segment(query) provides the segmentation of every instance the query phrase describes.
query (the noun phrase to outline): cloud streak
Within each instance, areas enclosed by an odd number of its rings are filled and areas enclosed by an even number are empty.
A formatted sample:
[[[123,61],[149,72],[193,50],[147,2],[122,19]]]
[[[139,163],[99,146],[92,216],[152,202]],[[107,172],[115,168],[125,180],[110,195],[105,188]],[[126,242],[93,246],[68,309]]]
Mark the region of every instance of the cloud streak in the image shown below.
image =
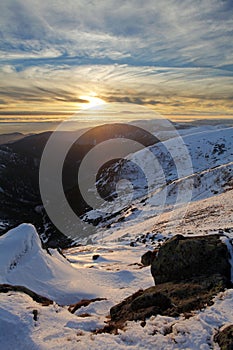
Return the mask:
[[[203,112],[224,113],[230,114],[232,110],[233,87],[233,75],[225,74],[221,69],[200,68],[140,67],[122,65],[92,66],[68,67],[64,66],[55,68],[50,66],[36,67],[30,67],[19,72],[9,69],[0,73],[2,84],[0,91],[2,102],[1,113],[6,115],[5,111],[26,112],[34,111],[42,113],[48,112],[61,114],[78,112],[87,101],[79,96],[87,96],[95,92],[99,97],[108,102],[123,102],[146,105],[162,113],[174,114],[179,112],[193,113],[196,108]]]

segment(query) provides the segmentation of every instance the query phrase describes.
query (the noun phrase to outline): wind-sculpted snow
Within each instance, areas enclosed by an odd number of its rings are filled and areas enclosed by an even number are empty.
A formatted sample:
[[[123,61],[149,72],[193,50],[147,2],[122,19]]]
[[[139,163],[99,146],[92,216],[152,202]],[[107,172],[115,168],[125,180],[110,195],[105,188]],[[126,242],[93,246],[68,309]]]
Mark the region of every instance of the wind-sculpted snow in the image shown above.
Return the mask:
[[[103,296],[104,292],[97,284],[94,289],[92,281],[87,276],[83,276],[83,272],[75,270],[68,261],[55,250],[50,250],[50,255],[41,247],[41,243],[38,235],[33,225],[27,224],[23,224],[0,237],[0,283],[7,283],[15,285],[22,285],[45,296],[62,304],[68,302],[74,302],[82,298],[90,298],[98,296]]]
[[[1,263],[0,268],[0,278],[3,278],[14,269],[16,269],[23,265],[28,260],[41,249],[41,243],[35,229],[32,225],[23,224],[18,227],[9,231],[5,235],[0,238],[0,253],[1,251],[0,259]]]

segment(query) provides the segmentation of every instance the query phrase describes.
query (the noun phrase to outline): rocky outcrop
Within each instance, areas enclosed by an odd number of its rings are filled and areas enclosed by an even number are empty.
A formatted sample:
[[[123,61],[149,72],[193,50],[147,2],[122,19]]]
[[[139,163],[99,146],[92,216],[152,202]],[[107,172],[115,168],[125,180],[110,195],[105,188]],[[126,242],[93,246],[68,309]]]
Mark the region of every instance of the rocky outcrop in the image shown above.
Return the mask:
[[[174,282],[183,281],[190,278],[200,276],[210,276],[214,274],[220,274],[230,281],[231,269],[229,261],[229,253],[226,245],[221,242],[219,235],[214,235],[194,237],[185,237],[181,235],[176,235],[165,243],[160,249],[157,256],[153,261],[151,267],[151,272],[156,285],[157,284],[174,281]]]
[[[229,261],[229,255],[227,247],[221,241],[219,235],[215,235],[187,238],[181,235],[176,235],[164,244],[152,260],[153,252],[147,253],[141,258],[144,265],[149,265],[152,258],[151,269],[156,285],[145,290],[140,290],[118,304],[112,307],[110,311],[111,320],[107,326],[101,331],[116,332],[117,328],[122,328],[126,320],[140,320],[145,321],[146,318],[158,314],[176,317],[183,313],[187,317],[191,316],[193,310],[199,310],[213,303],[213,297],[226,288],[232,286],[230,279],[231,275],[231,267]]]
[[[214,275],[204,279],[198,278],[177,283],[170,282],[151,287],[145,290],[141,290],[132,295],[120,303],[112,307],[110,311],[111,321],[118,323],[118,326],[128,320],[144,320],[150,316],[159,314],[162,315],[166,315],[176,317],[182,313],[186,314],[191,312],[193,310],[201,309],[207,305],[211,305],[213,296],[227,287],[227,280],[223,277],[219,275]]]
[[[6,284],[0,284],[0,293],[17,292],[24,293],[28,295],[35,301],[38,303],[42,304],[43,306],[47,306],[54,303],[54,302],[46,297],[42,296],[23,286],[12,285]]]
[[[79,309],[84,306],[85,307],[94,302],[99,301],[108,300],[105,298],[97,298],[93,299],[83,299],[78,302],[75,304],[70,305],[68,309],[68,311],[69,311],[73,314]]]
[[[218,343],[220,347],[221,350],[233,350],[233,325],[231,325],[224,328],[224,329],[216,334],[214,338],[214,341]]]
[[[157,252],[158,254],[158,249],[153,250],[155,251],[148,251],[142,255],[141,260],[142,265],[147,266],[151,265],[156,256]]]

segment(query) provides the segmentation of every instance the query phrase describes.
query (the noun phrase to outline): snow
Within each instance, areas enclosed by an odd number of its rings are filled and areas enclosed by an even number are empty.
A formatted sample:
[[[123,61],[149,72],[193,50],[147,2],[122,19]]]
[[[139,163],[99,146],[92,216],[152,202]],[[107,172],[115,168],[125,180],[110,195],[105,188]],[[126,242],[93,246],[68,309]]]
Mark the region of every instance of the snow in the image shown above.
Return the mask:
[[[162,232],[164,235],[168,236],[171,232],[174,234],[184,234],[184,235],[192,233],[201,234],[205,234],[211,231],[218,232],[219,229],[226,228],[233,230],[233,211],[232,204],[233,190],[201,200],[190,203],[187,209],[184,217],[182,217],[183,212],[183,208],[177,208],[171,211],[167,211],[156,216],[153,209],[149,206],[145,206],[137,217],[129,221],[112,223],[111,228],[99,230],[99,232],[93,239],[93,241],[102,239],[102,242],[115,242],[123,239],[127,233],[127,239],[134,239],[140,234],[145,234],[148,232],[152,232],[158,235]]]
[[[59,307],[55,304],[47,307],[44,307],[32,301],[30,297],[19,293],[1,294],[0,325],[0,334],[1,348],[5,350],[18,349],[16,350],[49,349],[102,349],[106,350],[119,349],[183,349],[204,349],[202,350],[213,349],[213,335],[224,325],[233,324],[233,316],[231,312],[233,304],[233,290],[230,289],[216,296],[214,305],[193,314],[193,317],[186,319],[182,316],[175,318],[163,316],[152,316],[146,323],[144,329],[139,322],[128,322],[124,331],[119,331],[119,335],[102,334],[94,335],[90,331],[100,328],[104,326],[104,318],[100,313],[93,316],[85,318],[70,314],[66,308]],[[38,321],[34,321],[32,311],[38,309]],[[90,308],[88,311],[94,312],[95,310]]]
[[[84,298],[94,298],[104,293],[104,290],[96,285],[94,293],[91,277],[84,275],[82,271],[78,273],[70,264],[67,260],[62,257],[56,250],[51,250],[52,257],[42,248],[39,237],[33,225],[23,224],[18,227],[9,231],[8,233],[0,237],[0,283],[6,283],[16,285],[22,285],[63,305],[68,302],[72,303]]]
[[[139,198],[136,204],[137,209],[142,211],[143,215],[135,213],[141,221],[146,219],[152,214],[159,214],[159,212],[174,209],[176,204],[182,205],[186,208],[189,202],[197,200],[204,199],[223,192],[228,182],[232,179],[233,167],[233,128],[228,128],[209,130],[205,128],[190,135],[187,133],[182,139],[178,137],[167,140],[150,147],[150,152],[146,148],[127,157],[127,159],[140,166],[144,173],[149,186],[148,191],[144,189],[145,180],[140,174],[136,173],[131,164],[124,166],[123,175],[130,176],[130,180],[137,189],[136,193],[130,196],[132,186],[127,186],[128,181],[125,181],[125,186],[122,186],[119,199],[111,203],[107,202],[99,210],[93,210],[86,214],[86,219],[94,219],[101,216],[105,218],[122,208],[122,203],[126,203],[125,208],[135,204],[135,198]],[[145,204],[141,205],[139,203],[143,195],[148,200]],[[112,170],[119,171],[119,166],[115,166]],[[133,202],[127,199],[134,198]],[[146,210],[149,214],[145,217]],[[132,214],[128,219],[132,220]],[[105,185],[104,181],[101,185]]]
[[[83,245],[63,250],[65,258],[56,250],[50,249],[49,253],[43,249],[35,228],[30,224],[22,224],[0,237],[0,283],[25,286],[34,291],[53,300],[53,305],[44,306],[34,301],[27,295],[16,292],[0,293],[0,339],[1,349],[6,350],[86,349],[96,350],[129,349],[135,350],[148,349],[174,350],[181,349],[200,350],[219,349],[212,339],[219,329],[233,323],[233,289],[229,289],[215,296],[213,305],[193,313],[187,320],[183,314],[176,318],[158,315],[147,320],[143,328],[140,322],[127,322],[124,330],[120,330],[118,335],[92,333],[106,325],[111,307],[138,290],[147,288],[154,284],[149,267],[142,267],[140,263],[141,256],[147,251],[154,248],[167,238],[177,233],[188,235],[204,235],[221,232],[223,241],[229,249],[233,280],[233,210],[232,206],[233,190],[231,181],[233,169],[232,148],[233,128],[205,127],[182,130],[185,144],[191,156],[193,169],[186,167],[183,178],[179,179],[169,164],[166,169],[170,182],[166,187],[166,202],[162,211],[158,210],[161,193],[159,175],[150,192],[141,203],[141,198],[134,200],[124,212],[103,224],[111,227],[99,226],[97,234],[92,237],[92,244]],[[191,201],[187,207],[185,215],[181,216],[182,206],[173,206],[179,185],[185,191],[189,185],[190,177],[195,185]],[[84,299],[107,298],[82,307],[72,314],[68,311],[68,306]],[[148,176],[153,176],[153,170],[143,150],[130,157],[139,157],[147,168]],[[157,157],[161,156],[161,148],[158,144],[154,150]],[[38,320],[33,320],[33,310],[38,310]],[[165,167],[167,157],[164,153],[162,168]],[[171,147],[176,140],[165,141]],[[90,216],[97,217],[96,212],[91,212]]]
[[[12,292],[0,295],[1,306],[0,311],[0,342],[3,349],[84,349],[158,349],[213,349],[213,336],[222,326],[233,323],[233,314],[228,311],[233,309],[233,290],[229,289],[219,294],[215,297],[213,305],[202,310],[193,312],[193,316],[188,319],[181,315],[180,317],[152,316],[146,323],[145,327],[141,327],[141,322],[127,322],[125,329],[119,331],[119,335],[114,335],[105,333],[96,335],[92,332],[105,326],[106,318],[111,307],[139,289],[151,286],[153,282],[149,267],[141,268],[140,264],[140,256],[147,250],[149,246],[140,244],[134,247],[129,245],[130,236],[125,237],[123,241],[104,243],[70,248],[64,252],[70,263],[59,254],[54,252],[51,256],[41,248],[35,229],[32,225],[24,224],[0,237],[1,265],[1,283],[22,284],[41,294],[67,303],[60,307],[56,302],[49,306],[43,306],[35,302],[28,296],[22,293]],[[72,297],[76,288],[76,301],[82,297],[83,290],[90,288],[91,283],[92,296],[104,297],[108,300],[93,302],[86,307],[82,307],[72,314],[68,311],[68,305],[73,302]],[[33,310],[38,310],[38,321],[33,320]],[[66,297],[61,298],[58,292],[62,290]],[[41,290],[44,282],[48,290]],[[91,257],[98,254],[100,256],[95,260]],[[161,239],[162,235],[158,235],[157,240]],[[87,318],[81,315],[87,313]],[[13,262],[14,267],[9,269]],[[13,271],[18,272],[15,276]]]

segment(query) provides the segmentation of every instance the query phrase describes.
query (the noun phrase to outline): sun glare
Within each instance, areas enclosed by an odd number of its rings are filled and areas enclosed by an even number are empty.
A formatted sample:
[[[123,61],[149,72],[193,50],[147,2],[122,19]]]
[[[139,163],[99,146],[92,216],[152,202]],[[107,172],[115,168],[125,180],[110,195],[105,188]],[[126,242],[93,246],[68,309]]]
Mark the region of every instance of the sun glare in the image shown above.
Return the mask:
[[[94,93],[93,95],[81,96],[79,97],[82,99],[88,101],[88,103],[85,103],[81,105],[85,108],[90,108],[106,104],[106,102],[100,98],[96,97],[96,96]]]

